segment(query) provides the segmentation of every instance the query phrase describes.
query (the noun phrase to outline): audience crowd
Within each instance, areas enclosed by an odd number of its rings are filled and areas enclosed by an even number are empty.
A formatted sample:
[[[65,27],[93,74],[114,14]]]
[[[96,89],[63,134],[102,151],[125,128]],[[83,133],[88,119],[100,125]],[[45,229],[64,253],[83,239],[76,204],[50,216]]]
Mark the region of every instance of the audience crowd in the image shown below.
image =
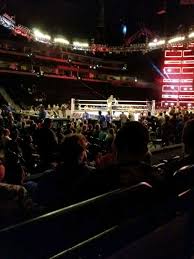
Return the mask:
[[[176,170],[185,165],[194,163],[194,125],[193,114],[187,111],[183,112],[172,110],[168,113],[164,111],[155,116],[150,113],[140,115],[139,121],[133,121],[133,115],[126,116],[123,112],[120,116],[120,121],[114,122],[110,113],[105,116],[99,111],[98,121],[89,120],[85,111],[82,119],[66,119],[63,126],[53,128],[52,120],[43,116],[33,120],[28,117],[16,114],[7,105],[1,108],[0,123],[0,214],[1,222],[13,221],[24,216],[27,217],[41,212],[50,211],[116,189],[130,186],[143,181],[157,188],[165,176],[169,179]],[[147,145],[157,139],[161,139],[161,145],[181,143],[183,137],[185,148],[185,153],[184,157],[175,162],[167,164],[162,176],[152,167],[151,160],[152,156]]]

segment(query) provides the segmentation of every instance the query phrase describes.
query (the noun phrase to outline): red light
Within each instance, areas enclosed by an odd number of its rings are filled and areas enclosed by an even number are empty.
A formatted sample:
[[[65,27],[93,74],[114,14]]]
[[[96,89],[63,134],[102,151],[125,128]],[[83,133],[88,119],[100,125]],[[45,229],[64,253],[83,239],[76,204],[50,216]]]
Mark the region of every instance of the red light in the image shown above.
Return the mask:
[[[184,50],[183,53],[183,57],[187,57],[186,58],[190,57],[194,57],[194,51],[192,50]]]
[[[182,64],[190,65],[194,65],[194,60],[185,60],[181,62],[183,63]]]
[[[175,48],[170,50],[166,50],[165,53],[164,70],[163,68],[164,74],[169,78],[163,78],[162,93],[162,104],[168,104],[172,105],[172,101],[174,101],[173,104],[175,104],[178,102],[182,104],[189,103],[194,103],[194,90],[193,86],[194,78],[194,43],[189,45],[190,49],[176,49],[184,46],[179,44],[174,46]]]
[[[194,67],[183,67],[182,70],[182,74],[194,74]]]
[[[182,50],[166,50],[165,53],[165,58],[176,58],[180,57],[181,59],[182,55]]]
[[[164,67],[164,73],[167,74],[171,75],[174,74],[181,74],[181,67]]]
[[[180,64],[181,64],[181,60],[172,60],[168,61],[165,61],[164,64],[167,65],[174,65],[175,63],[175,65]]]

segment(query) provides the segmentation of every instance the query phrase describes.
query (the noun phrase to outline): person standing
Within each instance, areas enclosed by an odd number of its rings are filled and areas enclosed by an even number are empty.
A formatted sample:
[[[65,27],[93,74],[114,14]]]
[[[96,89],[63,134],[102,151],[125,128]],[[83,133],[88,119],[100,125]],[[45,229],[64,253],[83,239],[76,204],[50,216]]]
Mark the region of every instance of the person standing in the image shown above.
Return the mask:
[[[39,118],[40,120],[44,120],[46,118],[47,114],[45,109],[43,105],[41,105],[39,111]]]
[[[88,121],[89,119],[89,114],[85,109],[85,111],[82,116],[83,121]]]
[[[110,112],[111,111],[108,111],[105,117],[107,124],[108,128],[111,124],[112,122],[112,116]]]
[[[128,120],[127,115],[126,116],[124,112],[123,111],[120,115],[121,128],[123,125],[124,127],[124,125],[127,121]]]
[[[104,114],[103,116],[101,111],[99,111],[98,120],[98,121],[100,124],[101,128],[106,128],[107,127],[107,123]]]

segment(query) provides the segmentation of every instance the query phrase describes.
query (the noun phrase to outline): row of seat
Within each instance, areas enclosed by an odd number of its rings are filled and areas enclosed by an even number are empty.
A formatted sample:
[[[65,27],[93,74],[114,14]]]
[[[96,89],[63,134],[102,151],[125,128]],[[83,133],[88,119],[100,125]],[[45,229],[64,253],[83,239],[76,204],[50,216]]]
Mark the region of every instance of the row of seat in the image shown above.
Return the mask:
[[[176,230],[179,225],[177,222],[177,215],[183,216],[184,225],[188,223],[192,225],[187,216],[191,213],[192,209],[194,178],[194,166],[192,165],[181,169],[174,174],[174,186],[167,192],[166,188],[161,192],[156,192],[148,183],[142,183],[124,190],[117,190],[68,207],[10,227],[2,229],[0,232],[1,254],[2,258],[26,259],[37,258],[93,258],[108,258],[124,248],[129,249],[133,243],[145,237],[151,233],[171,222],[175,222],[173,228],[171,235],[176,244]],[[186,237],[181,231],[182,237],[178,241],[182,240],[182,254],[190,253],[190,249],[186,248],[185,244]],[[188,231],[186,236],[191,236]],[[171,250],[176,254],[176,249]],[[187,243],[187,245],[191,243],[190,239]],[[160,240],[160,234],[157,238]],[[178,259],[178,257],[170,257]],[[187,215],[185,220],[185,213]],[[169,250],[168,244],[166,245]]]

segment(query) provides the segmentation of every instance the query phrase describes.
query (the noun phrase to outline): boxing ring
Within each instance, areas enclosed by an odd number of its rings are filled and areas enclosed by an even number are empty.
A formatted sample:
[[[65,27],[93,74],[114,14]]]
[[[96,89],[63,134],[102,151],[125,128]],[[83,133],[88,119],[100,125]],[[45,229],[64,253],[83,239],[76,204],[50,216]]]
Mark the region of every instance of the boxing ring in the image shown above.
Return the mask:
[[[139,115],[143,112],[147,112],[149,111],[153,114],[155,114],[155,100],[150,101],[146,101],[124,100],[116,100],[115,97],[113,101],[110,105],[109,99],[107,100],[85,100],[71,98],[71,117],[74,118],[81,118],[84,112],[88,113],[91,119],[96,119],[98,116],[98,112],[101,111],[103,115],[106,115],[108,111],[110,111],[114,119],[119,119],[120,114],[123,112],[127,115],[131,114],[130,113],[134,115],[136,121],[137,120],[138,120]]]

